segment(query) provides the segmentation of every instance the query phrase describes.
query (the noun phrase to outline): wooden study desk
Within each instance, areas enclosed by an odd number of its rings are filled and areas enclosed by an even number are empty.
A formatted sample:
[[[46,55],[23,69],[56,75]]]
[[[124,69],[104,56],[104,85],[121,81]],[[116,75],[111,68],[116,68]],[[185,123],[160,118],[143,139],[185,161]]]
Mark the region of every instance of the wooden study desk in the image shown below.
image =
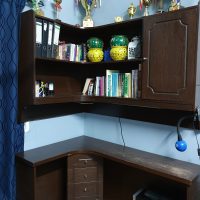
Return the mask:
[[[140,188],[152,188],[163,192],[170,195],[171,199],[180,200],[200,200],[200,166],[186,162],[130,148],[104,141],[85,136],[81,136],[75,138],[27,151],[20,153],[16,155],[17,189],[17,200],[64,200],[68,199],[67,197],[70,192],[68,188],[68,175],[69,157],[73,155],[78,155],[85,154],[94,156],[103,160],[102,164],[103,168],[103,175],[98,176],[101,178],[103,190],[103,197],[98,199],[111,200],[132,200],[132,195]],[[81,199],[90,200],[86,197],[84,198],[73,198],[76,199]],[[95,200],[99,198],[94,198]]]

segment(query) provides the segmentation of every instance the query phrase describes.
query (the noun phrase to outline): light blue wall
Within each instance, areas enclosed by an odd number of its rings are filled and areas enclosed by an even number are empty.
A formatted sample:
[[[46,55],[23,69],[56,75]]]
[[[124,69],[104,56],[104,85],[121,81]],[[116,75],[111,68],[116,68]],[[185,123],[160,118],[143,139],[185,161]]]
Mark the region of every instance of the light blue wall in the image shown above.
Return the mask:
[[[71,115],[67,116],[48,119],[42,120],[32,121],[30,124],[30,131],[26,133],[25,134],[25,141],[24,150],[28,150],[31,149],[61,141],[75,137],[83,135],[84,122],[83,118],[83,114],[74,114],[76,115]]]
[[[175,149],[175,142],[177,141],[176,126],[171,126],[156,124],[138,121],[135,120],[121,119],[123,133],[126,145],[126,146],[142,150],[153,153],[186,161],[198,164],[200,164],[200,161],[197,154],[197,144],[194,132],[188,129],[181,129],[181,133],[183,138],[188,144],[188,149],[184,152],[180,152]],[[98,115],[92,114],[85,114],[85,125],[84,131],[85,135],[123,145],[123,143],[120,131],[119,118]],[[199,137],[199,142],[200,140],[200,134]]]
[[[75,137],[84,134],[93,137],[117,143],[122,145],[122,140],[120,134],[120,129],[118,121],[118,118],[97,115],[89,114],[79,114],[49,119],[36,121],[30,123],[30,127],[31,131],[25,134],[25,150],[30,149],[60,141],[73,137]],[[183,133],[182,132],[183,138],[188,142],[188,151],[181,153],[175,150],[174,145],[176,138],[175,127],[136,121],[132,120],[122,119],[123,132],[125,137],[126,145],[135,148],[178,159],[188,161],[193,163],[200,164],[197,154],[197,145],[193,131],[185,129],[182,129]],[[115,16],[123,16],[125,20],[127,17],[127,8],[132,1],[136,5],[138,4],[139,0],[130,1],[132,0],[102,0],[102,7],[97,9],[93,13],[93,18],[95,25],[99,25],[113,22]],[[70,24],[74,24],[81,23],[82,17],[78,9],[74,7],[73,0],[64,0],[62,4],[62,11],[60,15],[61,20]],[[45,16],[53,18],[53,10],[51,4],[52,1],[45,0]],[[199,2],[196,0],[191,1],[181,0],[182,6],[190,6],[195,5]],[[141,14],[138,9],[138,15]],[[168,8],[166,4],[164,8]]]

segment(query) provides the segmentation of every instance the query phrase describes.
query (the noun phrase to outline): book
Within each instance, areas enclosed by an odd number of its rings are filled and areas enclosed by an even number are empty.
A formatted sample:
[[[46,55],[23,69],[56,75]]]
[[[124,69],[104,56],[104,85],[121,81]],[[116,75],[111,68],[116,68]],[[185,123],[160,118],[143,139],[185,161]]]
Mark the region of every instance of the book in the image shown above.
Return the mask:
[[[60,30],[61,26],[59,24],[55,23],[54,24],[53,37],[52,56],[53,58],[57,58],[58,57],[58,53],[59,47],[58,48],[59,42]]]
[[[100,96],[104,96],[105,94],[105,76],[102,76],[100,79]]]
[[[48,34],[47,49],[47,57],[50,58],[52,57],[52,51],[53,37],[53,30],[54,24],[52,22],[48,22]]]
[[[118,78],[119,74],[117,71],[117,73],[115,72],[113,73],[112,74],[112,97],[118,97],[119,96],[118,93],[119,89],[118,91],[118,84],[119,86],[118,82]]]
[[[94,87],[94,83],[95,82],[91,81],[89,83],[88,89],[88,93],[87,91],[88,96],[92,96],[93,95]]]
[[[88,94],[88,91],[90,83],[91,82],[93,81],[93,78],[87,78],[85,82],[85,83],[82,93],[84,95]]]
[[[42,19],[36,18],[35,26],[36,28],[35,27],[36,33],[36,39],[35,43],[36,47],[36,55],[37,57],[41,57],[42,55],[42,43],[43,39],[42,35],[43,29],[43,23]]]
[[[111,70],[107,69],[106,72],[106,96],[111,97],[112,97],[112,73],[119,73],[119,71],[117,70]]]
[[[124,86],[123,91],[123,97],[128,98],[132,97],[131,96],[131,73],[124,73],[123,88]]]
[[[49,27],[48,21],[44,20],[43,19],[43,24],[42,39],[42,51],[41,56],[43,57],[47,57],[47,53],[48,39],[48,25]]]
[[[132,98],[138,98],[138,70],[136,69],[134,70],[132,70]]]
[[[95,96],[100,96],[100,81],[101,77],[97,76],[96,78],[95,85]]]

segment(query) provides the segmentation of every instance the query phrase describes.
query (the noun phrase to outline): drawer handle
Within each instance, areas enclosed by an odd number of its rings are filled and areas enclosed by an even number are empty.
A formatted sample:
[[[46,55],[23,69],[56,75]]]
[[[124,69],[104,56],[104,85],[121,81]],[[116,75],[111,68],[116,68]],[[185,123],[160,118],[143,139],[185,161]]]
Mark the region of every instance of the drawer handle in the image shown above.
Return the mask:
[[[85,186],[84,191],[85,192],[87,192],[87,188]]]
[[[79,161],[91,161],[92,159],[93,158],[89,158],[85,159],[79,159]]]
[[[87,179],[88,175],[87,177],[87,174],[84,174],[84,178]]]

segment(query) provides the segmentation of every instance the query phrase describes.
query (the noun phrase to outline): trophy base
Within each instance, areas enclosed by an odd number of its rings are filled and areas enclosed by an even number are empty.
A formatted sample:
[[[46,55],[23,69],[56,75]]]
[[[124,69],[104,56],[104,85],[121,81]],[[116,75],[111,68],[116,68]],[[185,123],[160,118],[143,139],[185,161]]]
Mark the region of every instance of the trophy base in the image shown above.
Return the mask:
[[[89,27],[94,27],[94,23],[91,17],[90,16],[86,16],[83,20],[83,26],[84,28]]]

